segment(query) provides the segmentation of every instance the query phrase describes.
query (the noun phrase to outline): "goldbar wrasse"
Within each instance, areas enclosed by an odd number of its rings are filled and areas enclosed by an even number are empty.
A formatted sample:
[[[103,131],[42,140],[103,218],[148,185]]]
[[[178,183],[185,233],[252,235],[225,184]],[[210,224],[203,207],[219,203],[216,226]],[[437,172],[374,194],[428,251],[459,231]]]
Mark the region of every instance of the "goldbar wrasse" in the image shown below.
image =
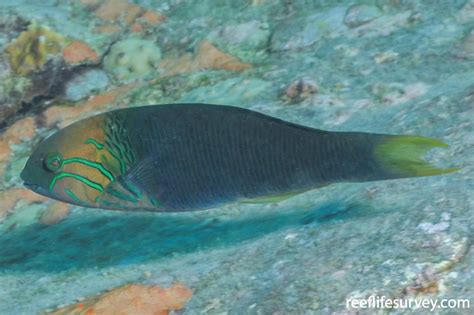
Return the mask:
[[[87,207],[122,210],[172,211],[188,211],[206,209],[233,202],[273,202],[336,182],[358,182],[444,174],[454,171],[458,168],[437,169],[420,158],[433,147],[448,147],[442,142],[435,139],[416,136],[392,135],[355,132],[332,132],[315,129],[288,122],[246,109],[228,106],[203,104],[170,104],[121,109],[87,118],[59,131],[40,144],[30,157],[21,175],[27,187],[40,194],[69,203]]]

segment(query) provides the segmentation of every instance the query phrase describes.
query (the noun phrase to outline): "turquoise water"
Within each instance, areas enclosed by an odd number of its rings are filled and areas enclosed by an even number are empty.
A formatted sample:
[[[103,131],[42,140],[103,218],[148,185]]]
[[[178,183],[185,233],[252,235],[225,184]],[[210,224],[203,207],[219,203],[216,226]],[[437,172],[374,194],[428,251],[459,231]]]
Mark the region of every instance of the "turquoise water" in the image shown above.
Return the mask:
[[[2,1],[0,8],[0,104],[0,314],[39,314],[128,283],[167,286],[179,281],[193,291],[193,296],[177,314],[346,314],[346,299],[374,296],[418,299],[470,299],[471,308],[437,309],[438,314],[471,314],[474,292],[472,237],[474,210],[472,165],[474,145],[474,1],[287,1],[267,0],[229,1],[65,1]],[[180,102],[204,102],[244,107],[296,123],[327,130],[417,135],[438,138],[450,145],[448,150],[435,150],[426,157],[435,164],[444,167],[459,166],[463,169],[449,175],[375,182],[334,184],[281,202],[259,205],[235,204],[200,212],[173,214],[130,213],[71,207],[62,216],[52,210],[57,204],[50,200],[41,200],[19,193],[22,183],[18,176],[34,146],[44,137],[70,123],[105,110],[133,106]],[[84,43],[97,55],[83,53],[79,62],[63,51],[75,40]],[[39,35],[32,32],[26,44],[40,37],[50,45],[35,52],[18,38],[30,29],[41,30]],[[429,313],[422,309],[384,309],[379,313],[412,314]],[[117,94],[100,103],[92,95],[106,95],[111,91]],[[166,18],[147,20],[145,11]],[[130,89],[116,90],[130,83]],[[56,214],[57,220],[44,219]],[[370,315],[376,310],[363,310]]]

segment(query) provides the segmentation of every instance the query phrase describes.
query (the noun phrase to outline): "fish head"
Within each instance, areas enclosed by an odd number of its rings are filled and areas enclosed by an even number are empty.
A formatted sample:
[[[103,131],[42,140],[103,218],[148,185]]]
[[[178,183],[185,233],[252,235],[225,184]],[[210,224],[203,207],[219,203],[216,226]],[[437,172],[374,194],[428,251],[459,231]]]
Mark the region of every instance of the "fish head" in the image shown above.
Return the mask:
[[[65,202],[90,207],[98,207],[97,200],[103,192],[105,187],[113,181],[120,169],[118,163],[110,153],[105,148],[105,143],[104,119],[103,115],[97,115],[80,121],[60,130],[40,143],[30,156],[20,176],[26,187],[42,195]]]
[[[58,152],[51,152],[47,149],[48,145],[44,145],[43,144],[37,148],[29,158],[20,176],[24,183],[24,186],[37,193],[51,198],[55,198],[54,194],[50,192],[48,188],[56,173],[60,170],[62,162],[62,155]]]

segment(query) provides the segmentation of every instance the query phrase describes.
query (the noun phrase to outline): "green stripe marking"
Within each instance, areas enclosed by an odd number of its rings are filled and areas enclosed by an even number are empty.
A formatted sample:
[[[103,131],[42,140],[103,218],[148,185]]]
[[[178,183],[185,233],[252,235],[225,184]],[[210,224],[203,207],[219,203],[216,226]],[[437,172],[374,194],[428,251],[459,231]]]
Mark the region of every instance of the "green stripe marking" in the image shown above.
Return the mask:
[[[138,203],[138,200],[132,197],[122,193],[118,191],[111,188],[110,188],[106,191],[109,193],[115,197],[116,197],[123,200],[132,202],[136,204]]]
[[[67,178],[68,177],[73,178],[80,181],[90,187],[99,191],[99,192],[103,192],[104,190],[101,184],[95,182],[83,176],[72,173],[64,172],[62,172],[54,177],[49,186],[50,191],[53,191],[55,185],[57,181],[63,178]]]
[[[120,157],[123,158],[126,156],[125,151],[125,149],[122,144],[118,143],[115,143],[115,148],[117,148],[119,152]]]
[[[130,182],[124,180],[120,180],[120,182],[121,186],[129,192],[135,197],[139,200],[142,199],[142,194],[139,188],[134,184]]]
[[[107,151],[120,163],[121,170],[121,174],[124,175],[126,171],[126,167],[125,163],[122,159],[118,157],[114,151],[110,150]]]
[[[104,167],[101,163],[89,161],[89,160],[77,157],[73,157],[73,158],[66,159],[63,161],[63,165],[70,163],[80,163],[85,165],[96,169],[102,173],[103,175],[109,179],[109,181],[114,181],[115,179],[112,173]]]
[[[148,197],[153,206],[158,207],[159,207],[159,202],[155,199],[151,197]]]
[[[75,201],[82,204],[85,202],[83,202],[69,189],[65,188],[64,191]]]
[[[97,149],[102,150],[104,147],[104,145],[100,143],[99,143],[94,139],[90,138],[88,139],[83,143],[88,144],[93,144]]]

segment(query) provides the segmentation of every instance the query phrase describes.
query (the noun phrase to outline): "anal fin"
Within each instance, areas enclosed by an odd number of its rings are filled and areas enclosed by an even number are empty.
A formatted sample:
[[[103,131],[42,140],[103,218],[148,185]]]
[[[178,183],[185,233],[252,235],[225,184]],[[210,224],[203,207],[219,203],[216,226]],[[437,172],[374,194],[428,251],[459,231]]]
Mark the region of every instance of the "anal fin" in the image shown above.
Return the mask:
[[[314,188],[308,189],[300,191],[294,192],[290,192],[274,195],[270,195],[249,199],[245,199],[239,200],[240,203],[253,204],[261,204],[278,203],[296,196],[313,189]],[[313,187],[316,188],[325,186],[327,185],[322,185],[318,187]]]

